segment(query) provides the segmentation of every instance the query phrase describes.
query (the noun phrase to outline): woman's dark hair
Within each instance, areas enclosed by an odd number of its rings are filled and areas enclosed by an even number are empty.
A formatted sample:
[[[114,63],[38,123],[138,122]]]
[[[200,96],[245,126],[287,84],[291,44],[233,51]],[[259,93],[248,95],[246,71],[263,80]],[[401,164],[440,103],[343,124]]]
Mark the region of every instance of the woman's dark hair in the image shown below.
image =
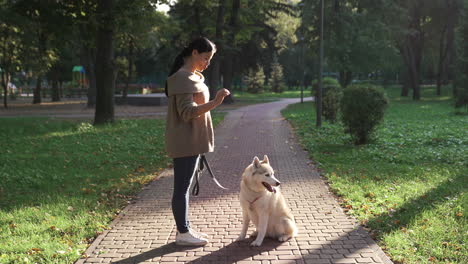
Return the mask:
[[[208,39],[204,37],[200,37],[196,39],[195,39],[179,53],[176,57],[169,73],[168,76],[170,76],[179,70],[184,64],[184,58],[189,56],[192,54],[193,50],[197,50],[200,53],[215,51],[216,51],[216,47],[215,44]],[[167,82],[166,80],[165,89],[165,93],[167,97],[168,95],[168,91]]]

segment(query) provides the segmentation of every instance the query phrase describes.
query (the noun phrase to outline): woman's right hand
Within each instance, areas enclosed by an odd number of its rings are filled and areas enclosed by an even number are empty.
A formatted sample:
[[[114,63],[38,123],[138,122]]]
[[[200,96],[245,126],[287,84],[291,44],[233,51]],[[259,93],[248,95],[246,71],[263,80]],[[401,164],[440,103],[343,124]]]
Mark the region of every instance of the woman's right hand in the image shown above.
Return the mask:
[[[216,93],[215,100],[217,102],[220,104],[221,104],[225,97],[229,95],[230,95],[230,91],[224,88],[221,89]]]

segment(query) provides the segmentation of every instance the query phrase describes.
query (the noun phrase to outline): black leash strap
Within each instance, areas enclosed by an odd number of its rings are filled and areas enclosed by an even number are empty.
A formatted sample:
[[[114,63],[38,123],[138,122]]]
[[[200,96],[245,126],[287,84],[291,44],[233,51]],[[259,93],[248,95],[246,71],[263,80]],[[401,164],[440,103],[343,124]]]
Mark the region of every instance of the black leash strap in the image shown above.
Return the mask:
[[[192,195],[197,196],[199,193],[199,188],[200,190],[199,183],[199,177],[200,177],[205,166],[214,182],[221,188],[226,190],[228,189],[221,185],[215,177],[207,161],[206,157],[202,154],[199,159],[195,173],[195,182],[194,186],[192,190]]]

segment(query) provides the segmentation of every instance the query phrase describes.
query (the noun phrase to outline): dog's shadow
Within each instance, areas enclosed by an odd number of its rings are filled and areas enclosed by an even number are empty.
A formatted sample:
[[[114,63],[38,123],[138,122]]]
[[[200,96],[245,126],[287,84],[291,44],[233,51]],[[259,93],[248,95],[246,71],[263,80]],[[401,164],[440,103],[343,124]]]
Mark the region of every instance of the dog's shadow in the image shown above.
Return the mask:
[[[216,251],[211,252],[187,263],[193,264],[210,263],[223,263],[227,264],[231,263],[235,263],[242,260],[248,260],[253,257],[259,255],[264,252],[270,251],[276,248],[280,245],[284,243],[270,238],[265,238],[261,246],[258,247],[250,246],[250,244],[253,240],[252,238],[248,238],[241,241],[233,242],[223,247]]]
[[[231,243],[215,251],[210,252],[186,263],[196,264],[197,263],[234,263],[243,260],[247,260],[252,257],[259,255],[264,252],[272,250],[283,243],[266,237],[261,246],[257,247],[249,246],[253,239],[247,239],[240,241]],[[120,264],[134,264],[149,261],[155,258],[162,257],[165,255],[177,252],[189,251],[198,247],[178,246],[173,242],[135,256],[111,263]]]

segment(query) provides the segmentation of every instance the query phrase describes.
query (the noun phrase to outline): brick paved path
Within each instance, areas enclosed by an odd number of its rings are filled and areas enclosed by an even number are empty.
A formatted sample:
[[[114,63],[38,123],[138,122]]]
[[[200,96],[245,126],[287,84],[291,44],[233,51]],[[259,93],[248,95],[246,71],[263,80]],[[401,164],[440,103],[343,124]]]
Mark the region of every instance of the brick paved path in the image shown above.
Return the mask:
[[[190,218],[192,227],[210,235],[210,243],[203,247],[179,247],[174,244],[176,231],[170,207],[173,176],[170,170],[165,171],[163,176],[146,187],[135,201],[126,208],[112,225],[112,229],[100,235],[86,252],[89,258],[79,260],[76,264],[87,263],[255,263],[261,264],[272,263],[392,263],[363,229],[357,225],[355,220],[345,215],[316,171],[311,165],[306,153],[295,142],[289,124],[281,117],[280,109],[298,100],[286,99],[281,101],[241,108],[229,113],[222,124],[216,130],[216,151],[207,156],[218,180],[230,190],[218,189],[206,173],[202,177],[199,197],[191,197],[190,208]],[[299,236],[283,244],[267,238],[261,247],[250,247],[250,239],[240,242],[234,242],[241,229],[241,211],[238,197],[241,172],[252,160],[255,155],[263,157],[264,153],[268,155],[277,176],[282,183],[281,187],[299,227]],[[251,225],[249,233],[255,230]]]

